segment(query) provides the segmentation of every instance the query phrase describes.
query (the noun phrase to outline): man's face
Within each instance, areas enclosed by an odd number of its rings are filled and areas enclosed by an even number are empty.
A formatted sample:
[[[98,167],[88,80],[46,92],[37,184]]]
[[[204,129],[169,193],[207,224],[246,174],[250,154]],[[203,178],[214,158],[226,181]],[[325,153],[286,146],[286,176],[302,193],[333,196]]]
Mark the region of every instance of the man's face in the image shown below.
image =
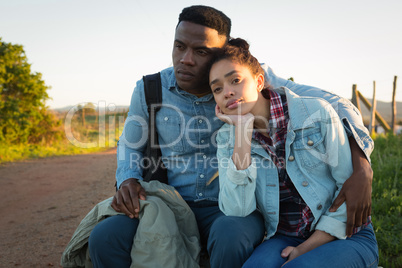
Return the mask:
[[[185,21],[182,21],[178,26],[175,33],[175,40],[172,54],[174,70],[178,86],[182,89],[190,93],[200,93],[209,92],[210,90],[208,83],[208,64],[213,58],[213,51],[224,46],[226,42],[226,37],[218,34],[218,32],[214,29],[197,24]]]

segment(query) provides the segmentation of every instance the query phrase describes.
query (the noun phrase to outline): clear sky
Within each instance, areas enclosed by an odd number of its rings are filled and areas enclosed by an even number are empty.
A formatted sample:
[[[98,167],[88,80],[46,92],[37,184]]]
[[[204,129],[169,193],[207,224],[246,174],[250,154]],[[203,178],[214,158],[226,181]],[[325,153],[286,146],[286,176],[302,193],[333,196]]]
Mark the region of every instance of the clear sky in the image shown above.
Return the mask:
[[[294,77],[296,82],[312,85],[329,90],[347,98],[351,97],[352,84],[356,84],[366,97],[372,98],[373,80],[377,85],[377,100],[391,101],[394,75],[398,76],[397,102],[402,100],[402,0],[330,0],[290,0],[204,1],[182,0],[175,1],[149,0],[0,0],[0,36],[4,41],[23,45],[33,70],[42,73],[46,84],[52,87],[48,94],[53,98],[46,103],[53,109],[86,102],[98,103],[103,100],[108,105],[129,105],[132,91],[136,83],[143,75],[159,71],[171,65],[171,52],[175,28],[179,14],[184,7],[195,4],[209,5],[221,10],[232,19],[232,36],[245,38],[251,45],[250,50],[262,62],[268,63],[278,75],[284,78]]]

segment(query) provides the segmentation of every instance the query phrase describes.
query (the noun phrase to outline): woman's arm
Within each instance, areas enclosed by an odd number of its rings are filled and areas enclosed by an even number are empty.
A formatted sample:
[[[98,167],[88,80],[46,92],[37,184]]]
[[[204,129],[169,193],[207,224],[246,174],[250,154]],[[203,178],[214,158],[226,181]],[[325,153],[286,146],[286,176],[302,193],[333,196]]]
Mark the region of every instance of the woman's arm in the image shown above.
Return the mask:
[[[226,117],[219,113],[218,107],[216,113],[220,119],[227,123],[219,131],[216,139],[218,144],[217,154],[219,165],[219,182],[220,186],[219,199],[219,205],[221,210],[225,215],[232,216],[246,216],[253,212],[256,208],[256,203],[255,192],[257,171],[255,165],[253,165],[251,157],[251,140],[252,130],[247,132],[250,126],[236,123],[239,127],[228,126],[238,119],[234,117],[230,118]],[[252,124],[254,118],[250,118],[249,124]],[[233,133],[235,137],[233,142]]]
[[[317,230],[308,238],[308,239],[296,247],[287,246],[281,253],[282,258],[288,258],[287,262],[285,262],[285,264],[301,255],[318,247],[332,241],[336,239],[335,237],[323,231]]]

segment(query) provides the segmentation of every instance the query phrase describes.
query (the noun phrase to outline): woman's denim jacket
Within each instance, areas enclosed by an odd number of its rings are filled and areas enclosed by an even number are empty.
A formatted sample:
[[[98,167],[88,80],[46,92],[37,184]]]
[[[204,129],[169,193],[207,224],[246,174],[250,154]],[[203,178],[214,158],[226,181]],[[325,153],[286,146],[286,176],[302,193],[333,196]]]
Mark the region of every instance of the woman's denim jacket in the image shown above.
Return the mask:
[[[349,178],[353,171],[351,154],[347,135],[339,118],[332,106],[322,98],[300,97],[285,87],[276,90],[281,94],[286,94],[289,111],[289,121],[285,146],[286,154],[286,168],[290,178],[298,191],[311,210],[315,218],[312,224],[312,229],[322,230],[340,239],[346,239],[346,207],[345,203],[335,212],[328,211],[334,199],[338,194],[344,182]],[[217,136],[220,184],[219,203],[220,208],[226,215],[235,216],[247,216],[258,208],[264,216],[267,234],[267,239],[275,234],[279,220],[279,190],[277,169],[270,157],[257,141],[253,140],[251,147],[252,163],[246,170],[237,170],[232,160],[232,156],[235,137],[235,127],[226,123],[220,130]]]

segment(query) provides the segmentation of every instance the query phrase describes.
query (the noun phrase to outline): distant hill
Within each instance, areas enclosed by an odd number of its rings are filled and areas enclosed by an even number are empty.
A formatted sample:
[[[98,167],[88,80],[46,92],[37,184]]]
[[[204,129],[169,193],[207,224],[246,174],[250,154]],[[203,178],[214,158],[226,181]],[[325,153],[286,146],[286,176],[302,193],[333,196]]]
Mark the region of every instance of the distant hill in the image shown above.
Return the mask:
[[[390,124],[391,122],[391,111],[392,113],[391,106],[391,102],[389,102],[377,101],[377,110],[384,119]],[[369,123],[370,117],[370,112],[362,102],[360,104],[362,111],[364,123],[367,125]],[[396,103],[397,109],[397,124],[402,125],[402,102],[398,102]],[[72,106],[67,106],[62,108],[50,109],[52,110],[59,113],[63,113],[68,112],[71,108],[75,107],[71,105]],[[129,106],[116,106],[115,112],[124,112],[128,111]],[[368,99],[368,100],[371,104],[372,99]]]
[[[61,114],[67,112],[75,106],[71,105],[69,106],[65,106],[67,107],[49,109]],[[115,106],[115,110],[113,112],[119,113],[122,112],[127,112],[129,108],[129,106]],[[107,107],[105,108],[107,109]],[[107,112],[109,111],[105,111]]]
[[[389,102],[377,101],[376,108],[378,112],[384,119],[388,124],[390,124],[392,119],[392,111],[391,102]],[[361,110],[365,124],[368,124],[370,120],[370,116],[371,116],[370,112],[362,102],[360,104]],[[401,125],[402,123],[402,102],[396,102],[396,107],[397,111],[396,120],[397,124]],[[372,98],[367,100],[371,103],[372,102]]]

